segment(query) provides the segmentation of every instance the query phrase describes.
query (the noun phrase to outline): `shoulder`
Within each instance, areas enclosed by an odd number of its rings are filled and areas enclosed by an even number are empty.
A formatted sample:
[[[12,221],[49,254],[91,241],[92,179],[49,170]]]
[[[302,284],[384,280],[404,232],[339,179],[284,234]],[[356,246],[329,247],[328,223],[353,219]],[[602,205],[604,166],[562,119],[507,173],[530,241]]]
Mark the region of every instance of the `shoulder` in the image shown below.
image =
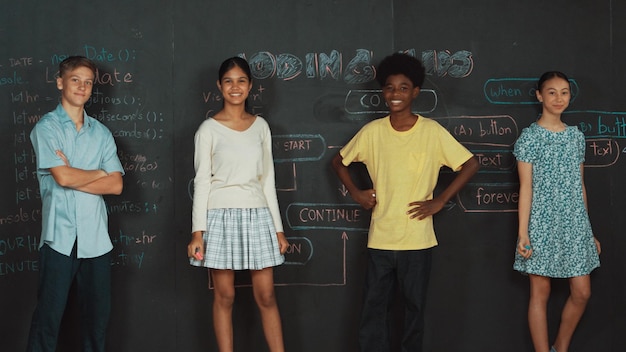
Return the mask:
[[[89,124],[89,126],[93,128],[98,132],[109,134],[111,133],[108,127],[98,120],[90,116],[86,115],[85,116],[85,123]]]
[[[571,126],[567,125],[566,127],[567,131],[573,135],[578,138],[584,138],[584,134],[579,128],[575,126]]]
[[[260,115],[254,115],[256,119],[255,122],[255,123],[268,125],[267,121]]]
[[[213,118],[209,117],[200,123],[199,127],[198,125],[197,133],[201,134],[204,133],[208,133],[213,129],[216,127],[216,123],[217,123]]]
[[[370,132],[378,130],[385,128],[390,124],[389,120],[389,116],[385,116],[385,117],[378,118],[371,121],[362,126],[360,130],[359,129],[359,133],[366,132]]]
[[[435,130],[446,131],[448,130],[437,121],[431,118],[425,117],[421,115],[417,115],[419,116],[418,122],[416,122],[420,124],[420,127],[422,127],[425,129],[430,129]]]
[[[62,120],[60,115],[55,112],[57,111],[52,111],[43,115],[39,121],[37,122],[33,128],[33,133],[46,133],[46,131],[56,131],[62,129]]]
[[[522,129],[519,139],[523,139],[532,137],[540,132],[540,128],[538,124],[535,122],[528,126]]]
[[[255,115],[255,120],[252,126],[265,130],[269,130],[270,129],[269,124],[263,117],[259,115]]]

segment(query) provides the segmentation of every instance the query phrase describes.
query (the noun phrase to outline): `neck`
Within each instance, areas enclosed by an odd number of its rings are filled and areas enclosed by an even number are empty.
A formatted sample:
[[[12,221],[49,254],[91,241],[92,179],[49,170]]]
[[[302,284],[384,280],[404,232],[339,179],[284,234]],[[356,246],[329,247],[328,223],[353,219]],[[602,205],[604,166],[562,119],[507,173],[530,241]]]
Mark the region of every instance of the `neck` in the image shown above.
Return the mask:
[[[84,122],[84,107],[82,106],[79,107],[68,104],[62,102],[62,105],[65,111],[73,122],[75,123],[77,130],[80,130]]]
[[[246,111],[244,106],[225,106],[223,110],[222,111],[227,118],[238,119],[243,119],[245,118],[249,115]]]
[[[412,128],[418,120],[418,116],[409,112],[407,113],[398,113],[390,115],[390,121],[391,125],[395,130],[400,131],[406,131]]]
[[[544,111],[540,117],[538,121],[542,124],[547,125],[551,125],[553,126],[562,124],[561,117],[561,115],[556,115],[548,113]]]

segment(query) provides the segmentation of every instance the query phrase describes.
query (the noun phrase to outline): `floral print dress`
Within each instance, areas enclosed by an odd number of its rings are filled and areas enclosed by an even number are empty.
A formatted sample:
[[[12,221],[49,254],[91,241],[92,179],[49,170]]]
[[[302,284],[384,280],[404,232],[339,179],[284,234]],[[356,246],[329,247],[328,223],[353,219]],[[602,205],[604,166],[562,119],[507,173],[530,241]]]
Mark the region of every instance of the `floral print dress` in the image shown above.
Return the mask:
[[[532,199],[529,223],[529,236],[533,251],[531,258],[525,259],[516,252],[514,265],[514,269],[523,273],[556,278],[567,278],[585,275],[600,266],[599,258],[583,196],[580,164],[584,162],[585,142],[583,133],[575,127],[567,126],[564,131],[552,132],[534,123],[523,130],[514,147],[514,154],[517,160],[532,164]]]

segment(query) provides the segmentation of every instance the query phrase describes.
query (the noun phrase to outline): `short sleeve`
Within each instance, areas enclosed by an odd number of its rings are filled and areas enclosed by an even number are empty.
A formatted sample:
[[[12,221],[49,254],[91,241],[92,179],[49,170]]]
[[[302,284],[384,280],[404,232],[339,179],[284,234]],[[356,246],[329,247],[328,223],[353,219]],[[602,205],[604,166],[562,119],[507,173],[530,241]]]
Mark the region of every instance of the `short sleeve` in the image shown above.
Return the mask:
[[[577,127],[576,129],[576,133],[577,139],[576,137],[577,145],[577,151],[578,151],[577,155],[577,159],[579,163],[584,163],[585,159],[586,143],[584,136],[584,135]]]
[[[536,161],[535,158],[537,154],[536,151],[536,145],[534,142],[535,138],[532,138],[532,131],[528,128],[524,128],[521,133],[519,137],[515,143],[513,153],[517,160],[522,162],[533,163]]]
[[[37,167],[39,170],[52,168],[65,165],[63,160],[56,154],[56,150],[64,150],[63,146],[59,142],[60,138],[57,138],[59,132],[52,125],[49,121],[42,121],[36,125],[31,132],[30,138],[37,157],[36,159]]]
[[[353,162],[363,162],[364,160],[363,140],[365,137],[366,133],[364,132],[364,128],[363,128],[355,134],[349,142],[340,150],[340,154],[342,157],[342,161],[345,166],[349,165]]]
[[[452,136],[447,129],[442,126],[436,121],[434,125],[437,129],[438,133],[440,149],[442,153],[442,164],[456,172],[460,170],[463,164],[473,157],[472,153]]]
[[[103,142],[103,157],[102,164],[101,168],[108,173],[119,172],[123,175],[125,174],[124,169],[119,159],[117,149],[114,138],[108,129],[104,128],[106,135]]]

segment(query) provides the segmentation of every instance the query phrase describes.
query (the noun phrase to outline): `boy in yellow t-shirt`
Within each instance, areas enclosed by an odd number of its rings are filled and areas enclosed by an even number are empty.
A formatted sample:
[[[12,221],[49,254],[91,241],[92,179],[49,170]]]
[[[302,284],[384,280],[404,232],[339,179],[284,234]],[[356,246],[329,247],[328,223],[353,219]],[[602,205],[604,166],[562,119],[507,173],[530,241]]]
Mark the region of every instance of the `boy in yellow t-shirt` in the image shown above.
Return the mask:
[[[377,79],[382,88],[382,94],[390,110],[389,116],[372,121],[364,126],[340,151],[332,161],[333,168],[353,199],[366,209],[373,209],[368,239],[368,267],[359,338],[361,351],[390,351],[387,321],[389,303],[393,295],[393,289],[398,282],[405,298],[405,318],[402,351],[421,351],[424,328],[424,307],[430,272],[432,253],[431,248],[437,245],[432,218],[469,180],[479,170],[479,164],[470,152],[451,136],[449,132],[435,121],[412,113],[411,108],[413,100],[418,96],[425,77],[425,70],[420,61],[409,55],[397,53],[384,58],[377,69]],[[353,162],[363,162],[373,183],[373,189],[361,190],[354,184],[347,167]],[[432,197],[442,165],[459,172],[451,184],[438,197]]]

